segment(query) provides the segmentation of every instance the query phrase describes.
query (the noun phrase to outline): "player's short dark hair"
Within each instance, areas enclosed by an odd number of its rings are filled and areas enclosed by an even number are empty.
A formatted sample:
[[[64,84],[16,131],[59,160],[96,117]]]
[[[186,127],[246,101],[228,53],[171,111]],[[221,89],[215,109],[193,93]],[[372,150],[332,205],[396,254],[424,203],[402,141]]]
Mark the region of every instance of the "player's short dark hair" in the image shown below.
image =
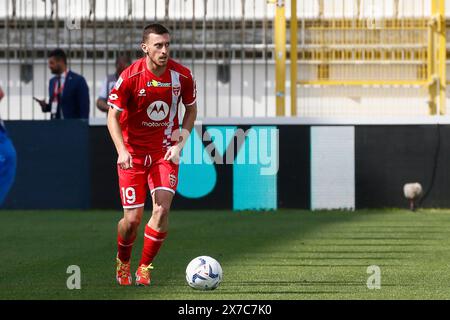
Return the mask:
[[[53,57],[60,60],[62,59],[66,65],[67,63],[67,58],[66,54],[63,49],[57,48],[49,52],[48,57],[49,58]]]
[[[156,34],[160,35],[165,34],[170,34],[169,30],[163,25],[158,23],[153,23],[145,26],[143,30],[143,35],[142,42],[145,42],[149,34],[153,33]]]

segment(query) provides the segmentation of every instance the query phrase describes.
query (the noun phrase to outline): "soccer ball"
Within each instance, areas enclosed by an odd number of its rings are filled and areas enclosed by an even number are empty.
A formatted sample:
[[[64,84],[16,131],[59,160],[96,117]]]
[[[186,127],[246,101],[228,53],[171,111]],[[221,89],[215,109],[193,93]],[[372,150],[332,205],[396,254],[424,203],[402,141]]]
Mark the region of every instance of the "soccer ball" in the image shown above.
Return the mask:
[[[218,287],[222,280],[222,274],[223,274],[221,266],[218,261],[211,257],[207,256],[200,256],[193,259],[188,265],[186,269],[186,280],[189,286],[195,289],[202,290],[213,290]]]

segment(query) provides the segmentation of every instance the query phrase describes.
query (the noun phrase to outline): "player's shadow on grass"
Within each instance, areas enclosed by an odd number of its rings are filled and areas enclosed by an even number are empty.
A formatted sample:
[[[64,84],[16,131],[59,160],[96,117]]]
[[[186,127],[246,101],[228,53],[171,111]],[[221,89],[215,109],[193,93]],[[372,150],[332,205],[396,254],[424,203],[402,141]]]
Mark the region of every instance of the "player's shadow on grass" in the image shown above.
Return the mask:
[[[251,298],[256,293],[269,298],[279,293],[290,299],[312,294],[345,293],[355,282],[360,281],[360,297],[365,297],[367,275],[366,270],[369,265],[376,264],[383,268],[392,266],[391,271],[401,270],[402,265],[395,265],[396,260],[409,263],[408,259],[419,259],[427,267],[427,258],[439,241],[424,241],[420,238],[423,231],[431,231],[437,224],[444,225],[447,216],[437,220],[428,228],[421,220],[421,215],[412,219],[410,214],[405,212],[405,220],[398,222],[403,226],[415,227],[418,231],[416,240],[357,240],[367,227],[375,228],[389,224],[384,219],[391,218],[390,214],[380,214],[369,212],[312,212],[295,210],[274,212],[239,213],[227,211],[175,211],[171,213],[169,235],[154,263],[152,287],[141,289],[117,287],[114,277],[116,249],[117,223],[123,214],[118,211],[28,211],[5,212],[2,216],[4,245],[2,253],[5,261],[10,261],[2,272],[12,285],[1,293],[1,298],[70,299],[88,298],[103,299],[173,299],[196,298],[199,294],[187,286],[184,273],[189,260],[200,255],[211,255],[221,263],[224,270],[224,283],[212,294],[219,296],[223,293],[228,298]],[[67,290],[66,281],[69,276],[66,272],[68,265],[79,265],[82,273],[82,290]],[[133,273],[140,259],[145,223],[142,222],[133,251],[132,268]],[[352,227],[346,238],[325,240],[319,238],[343,228]],[[272,291],[266,287],[268,280],[287,286],[291,282],[291,287]],[[32,270],[42,270],[39,276],[23,281],[23,274]],[[337,278],[344,283],[327,283]],[[143,222],[150,216],[148,207]],[[305,290],[303,280],[307,281],[309,290]],[[396,254],[395,261],[388,253]],[[276,259],[265,259],[272,254]],[[314,282],[318,286],[312,292]],[[335,286],[342,286],[342,292]],[[355,258],[347,255],[355,253]]]

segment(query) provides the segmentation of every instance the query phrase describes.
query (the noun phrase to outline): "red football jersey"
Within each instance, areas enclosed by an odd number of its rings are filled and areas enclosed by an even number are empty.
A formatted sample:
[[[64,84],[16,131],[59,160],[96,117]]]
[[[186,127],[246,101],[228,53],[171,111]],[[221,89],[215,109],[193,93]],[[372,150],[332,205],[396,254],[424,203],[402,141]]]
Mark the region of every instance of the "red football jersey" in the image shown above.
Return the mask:
[[[129,152],[133,155],[151,154],[157,152],[163,152],[172,144],[171,137],[174,130],[179,129],[178,106],[180,100],[188,108],[196,102],[196,85],[191,72],[192,71],[169,58],[166,70],[160,77],[155,76],[147,67],[146,58],[138,60],[122,72],[108,98],[108,105],[122,112],[120,122],[124,142]]]

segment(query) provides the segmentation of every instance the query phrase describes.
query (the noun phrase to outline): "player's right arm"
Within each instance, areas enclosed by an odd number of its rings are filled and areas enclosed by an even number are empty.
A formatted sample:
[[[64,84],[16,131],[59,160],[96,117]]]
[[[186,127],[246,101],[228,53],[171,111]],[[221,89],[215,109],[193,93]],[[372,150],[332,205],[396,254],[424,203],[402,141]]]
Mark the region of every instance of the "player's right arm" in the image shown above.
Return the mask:
[[[122,77],[120,77],[114,88],[112,90],[109,96],[108,104],[111,108],[108,113],[107,122],[107,126],[115,147],[118,154],[117,164],[123,169],[127,169],[132,167],[132,157],[128,151],[125,145],[123,137],[121,128],[120,121],[121,112],[125,109],[128,102],[129,92],[126,84]]]
[[[123,169],[127,169],[133,167],[132,162],[132,157],[125,146],[122,134],[120,123],[120,117],[121,111],[120,111],[112,107],[108,113],[107,126],[112,139],[118,154],[117,164]]]

